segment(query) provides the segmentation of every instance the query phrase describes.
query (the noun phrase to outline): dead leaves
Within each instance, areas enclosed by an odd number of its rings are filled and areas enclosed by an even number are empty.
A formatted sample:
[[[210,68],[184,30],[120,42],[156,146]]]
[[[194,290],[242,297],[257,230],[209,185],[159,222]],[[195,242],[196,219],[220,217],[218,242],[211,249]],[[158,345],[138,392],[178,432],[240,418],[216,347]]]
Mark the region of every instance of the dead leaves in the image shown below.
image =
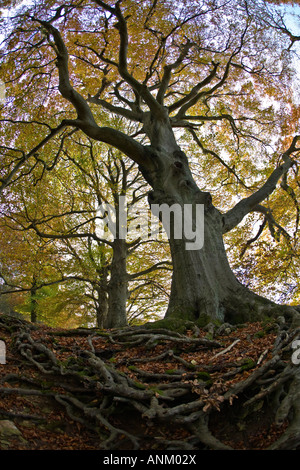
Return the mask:
[[[82,404],[91,415],[108,404],[107,417],[103,420],[105,433],[108,426],[118,426],[127,437],[126,431],[139,433],[137,437],[148,449],[154,442],[173,441],[176,432],[176,440],[180,442],[180,436],[187,441],[191,438],[189,429],[179,424],[188,422],[190,413],[203,413],[207,417],[215,413],[222,418],[225,405],[231,406],[240,398],[239,384],[251,382],[254,373],[270,359],[276,336],[276,330],[259,323],[246,324],[216,336],[214,342],[207,340],[207,331],[201,329],[197,334],[198,341],[194,341],[193,332],[189,331],[186,335],[178,335],[135,329],[92,332],[54,329],[43,326],[30,330],[31,339],[28,345],[39,344],[34,353],[35,361],[48,362],[45,370],[51,371],[49,359],[53,354],[57,377],[42,373],[42,368],[37,368],[25,358],[17,354],[15,339],[2,328],[0,323],[1,336],[8,342],[7,364],[0,369],[0,381],[3,387],[24,388],[24,379],[28,380],[27,387],[32,388],[43,379],[45,388],[51,387],[50,398],[57,394],[68,407],[82,398],[75,393],[87,393],[88,403]],[[25,447],[32,449],[92,449],[100,448],[102,442],[91,433],[81,419],[75,419],[56,403],[55,409],[45,410],[46,395],[28,396],[12,394],[2,394],[0,416],[8,412],[18,414],[26,410],[27,415],[36,416],[39,421],[21,428],[27,442]],[[98,379],[89,359],[92,354],[102,371]],[[176,426],[163,426],[163,417],[169,415],[168,423],[176,416]],[[125,404],[124,415],[115,415],[111,410],[117,405],[119,412]],[[40,425],[39,419],[53,424],[53,429]],[[129,414],[136,424],[128,428]],[[100,377],[103,372],[108,382]],[[126,384],[127,389],[123,389],[121,384]],[[125,437],[122,445],[127,446]],[[135,344],[138,336],[140,344]],[[122,393],[116,397],[115,392]],[[39,355],[48,351],[45,356]],[[15,378],[12,384],[12,373]],[[49,384],[55,379],[55,384]]]

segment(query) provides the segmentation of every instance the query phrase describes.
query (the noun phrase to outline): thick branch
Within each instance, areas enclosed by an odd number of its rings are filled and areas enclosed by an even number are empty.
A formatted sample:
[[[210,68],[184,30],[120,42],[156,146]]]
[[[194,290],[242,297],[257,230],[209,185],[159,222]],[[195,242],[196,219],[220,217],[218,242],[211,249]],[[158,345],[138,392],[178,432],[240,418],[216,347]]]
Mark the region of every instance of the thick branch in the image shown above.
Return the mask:
[[[56,53],[57,57],[57,64],[59,75],[59,90],[63,97],[69,101],[73,105],[76,110],[78,115],[78,119],[67,121],[65,122],[82,130],[88,136],[94,139],[108,144],[113,146],[121,151],[139,164],[145,164],[146,153],[143,146],[130,137],[117,130],[106,127],[102,127],[98,126],[94,119],[93,115],[86,100],[72,87],[69,77],[68,62],[68,52],[59,31],[48,22],[33,18],[33,20],[40,23],[54,39],[52,46]],[[120,12],[121,17],[123,18]]]
[[[78,119],[87,123],[94,125],[96,125],[93,115],[86,101],[72,86],[69,79],[68,60],[68,52],[60,33],[53,25],[48,22],[34,18],[31,19],[38,22],[45,28],[50,37],[51,34],[54,40],[54,45],[48,37],[48,40],[57,54],[57,65],[59,73],[59,90],[63,97],[73,104],[78,114]]]
[[[115,129],[107,127],[89,127],[82,126],[81,128],[87,135],[93,139],[109,144],[116,148],[140,165],[146,165],[150,154],[144,146],[125,134]]]
[[[20,169],[31,156],[33,156],[45,145],[62,130],[66,127],[68,121],[63,121],[60,125],[53,129],[51,131],[46,137],[29,152],[21,157],[18,162],[6,177],[1,179],[0,193],[9,185],[14,177]]]

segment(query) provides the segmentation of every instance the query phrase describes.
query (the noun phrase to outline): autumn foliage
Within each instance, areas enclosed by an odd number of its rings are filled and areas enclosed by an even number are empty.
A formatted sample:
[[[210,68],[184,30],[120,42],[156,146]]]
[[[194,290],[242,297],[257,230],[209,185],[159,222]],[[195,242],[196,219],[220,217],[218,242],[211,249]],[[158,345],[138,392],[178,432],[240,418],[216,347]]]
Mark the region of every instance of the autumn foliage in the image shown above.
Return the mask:
[[[5,0],[1,2],[0,95],[0,337],[7,347],[7,363],[0,366],[0,448],[21,450],[58,449],[106,450],[300,449],[299,366],[291,360],[293,349],[299,338],[300,214],[299,156],[300,152],[299,62],[298,1],[213,0],[137,0],[42,0],[36,3]],[[157,238],[142,239],[133,228],[149,225],[139,213],[159,204],[170,208],[192,206],[191,227],[196,226],[195,210],[200,203],[203,209],[204,244],[199,249],[186,249],[187,234],[181,230],[181,237],[168,233],[161,217]],[[129,210],[124,224],[133,229],[130,238],[120,238],[120,196],[126,197]],[[105,218],[115,216],[115,235],[98,229]]]

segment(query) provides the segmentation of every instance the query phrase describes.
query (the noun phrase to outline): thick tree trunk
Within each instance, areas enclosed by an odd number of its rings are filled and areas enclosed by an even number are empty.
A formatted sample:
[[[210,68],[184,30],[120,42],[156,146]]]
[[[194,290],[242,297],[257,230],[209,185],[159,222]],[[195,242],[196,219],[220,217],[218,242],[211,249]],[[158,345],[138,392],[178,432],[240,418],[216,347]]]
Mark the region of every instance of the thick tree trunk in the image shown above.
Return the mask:
[[[176,204],[180,207],[183,214],[188,204],[194,207],[193,230],[196,223],[203,223],[204,241],[203,245],[197,249],[189,243],[183,228],[181,238],[176,231],[176,219],[168,226],[170,246],[173,265],[173,272],[171,294],[166,316],[183,318],[194,320],[201,318],[206,320],[235,322],[260,318],[262,311],[274,310],[275,304],[254,294],[239,282],[232,271],[229,264],[223,241],[222,214],[213,206],[211,195],[200,190],[197,186],[190,171],[187,158],[177,145],[170,125],[149,120],[144,124],[151,140],[151,148],[153,152],[152,165],[142,169],[143,174],[153,188],[149,195],[149,201],[151,208],[160,206],[164,204],[170,208]],[[196,219],[195,210],[197,204],[202,205],[203,215],[200,221]]]
[[[245,319],[253,319],[258,318],[261,310],[268,302],[251,292],[237,280],[229,265],[222,235],[222,217],[218,210],[212,205],[210,198],[205,195],[203,220],[196,220],[203,224],[204,239],[202,247],[195,249],[189,249],[196,241],[187,240],[183,229],[182,238],[175,238],[172,226],[169,240],[173,266],[172,282],[170,299],[166,315],[168,317],[177,317],[190,320],[217,321],[223,322],[227,321],[236,322]],[[183,213],[185,209],[183,201],[180,206]],[[160,192],[160,205],[163,204],[163,198]],[[165,199],[165,203],[170,200],[170,193]],[[155,200],[153,191],[151,202]],[[178,193],[176,199],[180,200]]]
[[[126,240],[117,238],[113,241],[113,255],[110,269],[111,273],[108,289],[109,294],[108,301],[108,313],[107,317],[106,328],[113,328],[122,327],[127,325],[127,318],[126,307],[128,295],[127,256],[127,249]]]
[[[173,272],[171,292],[169,304],[166,314],[167,317],[178,317],[188,319],[193,321],[198,320],[202,323],[213,321],[235,323],[260,319],[262,314],[266,315],[276,310],[276,305],[269,301],[256,295],[240,283],[236,278],[230,267],[222,238],[221,217],[217,210],[212,206],[206,208],[204,216],[204,246],[197,250],[186,250],[186,241],[171,238],[170,243],[173,265]]]
[[[167,313],[167,316],[176,316],[178,315],[193,319],[201,317],[215,320],[224,321],[225,317],[225,306],[233,295],[236,295],[244,289],[234,275],[229,265],[223,242],[221,228],[220,217],[215,208],[213,206],[205,208],[204,221],[204,245],[200,249],[194,250],[188,250],[186,247],[186,240],[170,239],[170,245],[173,264],[173,274],[170,300]]]

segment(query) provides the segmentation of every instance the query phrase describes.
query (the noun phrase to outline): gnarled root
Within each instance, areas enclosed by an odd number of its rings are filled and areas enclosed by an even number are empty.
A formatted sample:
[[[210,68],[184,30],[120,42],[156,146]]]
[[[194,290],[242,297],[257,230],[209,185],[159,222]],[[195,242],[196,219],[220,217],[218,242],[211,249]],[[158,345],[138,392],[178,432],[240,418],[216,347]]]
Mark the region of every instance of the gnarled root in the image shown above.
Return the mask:
[[[291,316],[285,321],[272,321],[265,340],[258,341],[255,333],[249,329],[247,335],[242,332],[245,326],[188,330],[185,334],[161,328],[129,327],[118,330],[94,330],[84,329],[64,331],[47,330],[46,334],[26,322],[0,316],[0,329],[11,333],[13,337],[13,351],[29,366],[36,371],[35,378],[21,374],[7,374],[0,377],[0,395],[5,398],[8,394],[45,396],[59,403],[71,419],[99,434],[101,449],[115,449],[121,444],[128,449],[142,449],[154,444],[161,449],[231,449],[240,448],[234,438],[225,438],[214,426],[215,416],[220,423],[229,421],[226,414],[234,405],[236,415],[239,422],[259,405],[260,409],[272,409],[274,426],[279,430],[271,443],[267,443],[265,449],[300,449],[300,367],[291,360],[294,342],[300,339],[300,327],[296,328]],[[122,407],[141,424],[138,433],[119,417]],[[241,355],[254,345],[257,352],[255,359],[245,361]],[[231,425],[236,430],[237,421]],[[160,433],[154,433],[159,427]]]

